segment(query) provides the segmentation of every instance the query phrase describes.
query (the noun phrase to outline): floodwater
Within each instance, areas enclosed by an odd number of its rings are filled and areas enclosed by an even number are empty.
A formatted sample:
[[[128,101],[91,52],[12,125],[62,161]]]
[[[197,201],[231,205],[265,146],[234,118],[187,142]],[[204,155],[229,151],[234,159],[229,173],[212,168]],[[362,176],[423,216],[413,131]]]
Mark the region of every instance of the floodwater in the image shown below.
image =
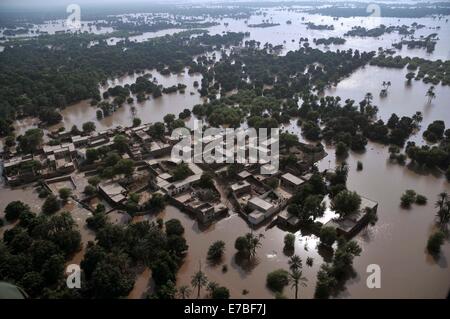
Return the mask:
[[[177,286],[190,285],[192,275],[197,271],[200,265],[210,281],[216,282],[227,287],[234,298],[273,298],[272,294],[265,286],[267,273],[280,268],[288,269],[288,257],[283,252],[283,240],[286,233],[275,227],[267,230],[263,227],[253,233],[257,234],[261,233],[265,236],[262,240],[262,247],[258,249],[256,259],[250,263],[243,263],[240,259],[236,258],[234,244],[236,238],[250,232],[250,229],[244,220],[237,214],[233,214],[212,225],[205,230],[199,228],[198,223],[188,215],[169,205],[159,216],[166,220],[173,218],[179,219],[185,229],[185,237],[189,246],[188,253],[182,266],[178,273]],[[302,257],[304,266],[303,275],[309,279],[308,286],[300,290],[299,294],[300,298],[313,298],[316,274],[323,260],[317,251],[316,247],[318,240],[314,235],[301,237],[299,231],[296,235],[297,239],[295,243],[295,253]],[[210,265],[206,259],[208,248],[216,240],[221,240],[225,242],[225,253],[221,263],[217,265]],[[293,298],[295,292],[286,286],[285,291],[286,296]],[[307,267],[305,263],[307,257],[312,257],[314,261],[312,267]],[[144,216],[145,219],[155,220],[156,216]],[[224,273],[222,269],[224,264],[229,269]],[[248,294],[244,295],[243,290],[248,290]],[[206,297],[206,289],[201,295]],[[197,297],[194,293],[190,297]]]
[[[357,276],[349,281],[339,298],[445,298],[450,285],[450,246],[448,241],[443,245],[441,257],[436,261],[425,252],[426,241],[435,228],[435,213],[434,202],[441,191],[450,192],[450,185],[440,173],[420,174],[409,169],[389,162],[388,147],[369,142],[366,153],[360,154],[351,152],[347,160],[349,167],[348,188],[379,203],[377,224],[355,237],[363,249],[361,256],[355,258],[354,265]],[[287,258],[283,252],[283,239],[286,233],[276,227],[269,229],[261,228],[256,231],[265,235],[255,265],[244,265],[235,257],[234,240],[251,230],[240,216],[234,214],[219,221],[205,230],[201,229],[193,219],[171,206],[159,215],[165,219],[176,218],[182,222],[189,247],[188,255],[178,274],[178,285],[190,284],[191,276],[197,271],[200,262],[209,279],[229,288],[232,296],[238,298],[272,298],[273,294],[265,287],[266,274],[280,268],[288,269]],[[223,19],[230,24],[208,28],[212,34],[227,31],[250,31],[250,39],[285,46],[283,53],[299,47],[298,38],[308,37],[313,48],[312,38],[340,36],[356,24],[372,29],[382,23],[386,25],[409,25],[414,22],[425,24],[426,28],[417,31],[416,36],[437,32],[440,39],[433,54],[429,54],[422,50],[403,49],[399,54],[411,56],[418,56],[433,60],[450,58],[450,31],[445,20],[422,19],[362,18],[341,18],[336,21],[329,17],[284,11],[269,10],[267,17],[254,16],[248,20],[248,24],[259,23],[271,17],[273,22],[278,22],[281,26],[266,28],[249,28],[243,20]],[[368,91],[374,95],[373,104],[379,106],[379,117],[386,121],[393,112],[400,116],[412,116],[417,110],[423,113],[422,129],[410,139],[423,144],[422,133],[429,123],[439,119],[450,125],[450,114],[448,110],[450,98],[450,87],[436,86],[436,98],[428,105],[425,93],[430,86],[414,79],[409,87],[405,82],[406,70],[399,70],[367,66],[361,68],[332,88],[326,90],[325,95],[341,96],[343,102],[347,98],[355,99],[356,105]],[[187,85],[186,94],[174,93],[155,99],[151,99],[141,104],[135,102],[137,115],[144,123],[160,121],[166,113],[176,114],[202,101],[193,85],[194,80],[200,81],[202,76],[187,74],[164,76],[155,71],[149,71],[164,87],[182,83]],[[98,130],[120,125],[127,126],[132,124],[131,106],[127,104],[107,118],[97,121],[95,108],[84,101],[62,110],[63,126],[68,129],[75,124],[80,127],[85,121],[95,121]],[[296,232],[295,253],[302,257],[304,264],[304,274],[308,279],[308,287],[300,289],[299,298],[312,298],[314,291],[316,274],[323,260],[316,247],[317,237]],[[347,38],[347,43],[340,46],[330,46],[330,50],[351,48],[366,51],[377,50],[379,46],[390,48],[392,43],[401,39],[400,35],[395,33],[378,38]],[[0,188],[0,210],[6,205],[4,198],[19,198],[37,207],[41,204],[34,192],[28,188],[13,189]],[[226,252],[222,263],[215,267],[205,261],[208,248],[215,240],[223,240],[226,244]],[[400,208],[400,196],[408,188],[428,197],[428,204],[424,206],[413,205],[409,210]],[[381,268],[381,289],[370,289],[366,287],[367,267],[371,264],[378,264]],[[139,298],[152,285],[148,282],[152,274],[145,269],[139,276],[135,287],[128,297]],[[328,156],[319,163],[319,169],[333,168],[337,164],[332,147],[326,146]],[[335,31],[306,30],[305,22],[335,25]],[[130,84],[135,81],[136,75],[131,75],[108,82],[108,86]],[[381,99],[379,93],[383,81],[391,81],[388,96]],[[293,122],[286,130],[300,134],[300,129]],[[306,257],[314,258],[313,267],[305,266]],[[365,167],[362,171],[356,171],[356,161],[361,161]],[[287,286],[283,294],[292,298],[294,292]],[[25,120],[16,126],[23,131],[27,126]],[[221,265],[227,265],[228,270],[223,273]],[[155,216],[145,216],[144,219],[155,219]],[[440,26],[440,30],[428,29]],[[249,294],[243,295],[243,290],[247,290]],[[285,23],[291,19],[291,26]]]
[[[252,16],[248,21],[244,20],[222,19],[223,24],[227,22],[229,26],[221,25],[208,28],[210,34],[220,34],[225,31],[242,32],[250,32],[250,36],[247,40],[253,40],[261,42],[261,47],[266,41],[274,45],[284,45],[282,55],[291,50],[296,50],[300,47],[299,42],[299,37],[308,37],[310,47],[333,51],[340,50],[357,49],[361,51],[377,51],[380,46],[386,49],[393,49],[392,44],[400,41],[402,36],[395,32],[376,38],[368,37],[345,37],[346,43],[342,45],[331,45],[327,48],[323,45],[314,45],[313,38],[341,37],[355,26],[360,26],[369,29],[377,27],[381,24],[388,26],[410,25],[415,22],[426,25],[426,27],[416,31],[414,37],[427,36],[432,33],[436,33],[439,39],[433,53],[427,53],[425,49],[408,49],[404,45],[402,50],[397,51],[396,55],[426,58],[430,60],[435,60],[439,59],[446,60],[450,58],[450,24],[445,19],[422,18],[418,19],[404,18],[386,18],[382,16],[378,17],[354,18],[340,18],[336,20],[328,16],[314,15],[284,10],[269,9],[264,11],[267,15]],[[335,30],[309,30],[305,24],[309,22],[322,25],[333,25]],[[281,24],[277,26],[261,28],[248,27],[248,25],[261,23],[263,20]],[[292,24],[286,24],[289,19]]]
[[[340,294],[338,298],[444,298],[448,292],[450,279],[448,264],[450,256],[450,245],[444,244],[440,258],[435,260],[425,252],[425,248],[428,237],[435,229],[435,213],[434,202],[441,191],[450,192],[450,185],[440,173],[419,174],[406,167],[388,162],[388,147],[370,142],[364,154],[351,153],[347,161],[349,167],[348,188],[379,203],[378,214],[379,219],[376,225],[364,231],[355,238],[363,249],[362,256],[355,258],[356,277],[348,282],[347,289]],[[264,286],[267,273],[279,268],[287,268],[287,258],[283,253],[283,240],[285,233],[276,227],[268,230],[262,228],[256,232],[264,234],[263,246],[258,252],[259,263],[252,269],[239,266],[235,259],[234,240],[249,230],[247,224],[236,214],[220,221],[206,230],[199,230],[197,223],[170,205],[162,216],[166,219],[179,218],[186,229],[186,238],[190,247],[186,261],[179,272],[178,285],[189,284],[192,275],[198,268],[201,261],[208,278],[228,287],[233,297],[246,298],[271,298],[273,294]],[[440,119],[450,122],[447,106],[450,96],[450,87],[436,86],[436,99],[428,105],[425,93],[429,86],[420,81],[413,81],[410,86],[405,84],[406,70],[386,69],[373,66],[368,66],[358,70],[335,87],[326,90],[325,95],[340,96],[343,101],[349,97],[359,102],[367,92],[372,92],[374,97],[373,104],[379,106],[379,117],[386,121],[392,113],[409,116],[420,110],[424,116],[420,131],[410,139],[423,144],[422,134],[430,122]],[[304,236],[297,231],[296,252],[305,261],[307,257],[314,257],[314,264],[312,268],[305,266],[304,274],[308,279],[308,287],[302,289],[300,295],[303,299],[313,297],[317,271],[323,258],[317,253],[315,236]],[[223,240],[226,244],[226,253],[223,263],[215,267],[208,265],[205,258],[209,246],[216,240]],[[428,198],[429,202],[426,206],[414,206],[408,210],[400,208],[400,196],[407,189],[412,189]],[[381,289],[370,289],[366,287],[367,267],[371,264],[381,265]],[[341,162],[336,160],[333,147],[326,146],[328,156],[318,163],[320,170],[334,167]],[[384,98],[378,97],[382,81],[391,81],[388,96]],[[292,125],[286,127],[287,131],[301,133],[294,120]],[[356,171],[357,160],[364,164],[364,171]],[[287,286],[285,296],[292,297],[293,293]],[[222,273],[222,264],[227,264],[227,273]],[[246,295],[241,295],[244,289],[250,292]],[[308,250],[305,250],[304,242],[308,242]]]
[[[4,30],[0,30],[0,36],[4,36],[6,40],[1,40],[0,42],[4,42],[9,39],[30,37],[34,37],[38,36],[42,33],[54,34],[58,32],[68,32],[66,33],[79,32],[83,33],[86,32],[96,34],[101,34],[110,33],[114,31],[112,27],[99,27],[92,25],[96,21],[81,21],[80,28],[76,29],[72,28],[66,24],[66,20],[60,19],[57,20],[47,21],[41,24],[35,24],[29,29],[27,33],[20,34],[12,36],[6,36],[2,35]]]
[[[158,84],[168,87],[181,83],[186,85],[185,93],[176,92],[169,94],[164,94],[158,98],[149,97],[149,99],[141,103],[137,102],[135,95],[132,95],[136,101],[131,105],[126,103],[111,115],[99,120],[96,117],[97,106],[91,106],[88,99],[67,107],[61,111],[63,118],[62,122],[50,128],[53,129],[63,126],[69,130],[73,125],[77,125],[81,129],[82,124],[88,121],[93,121],[96,125],[97,130],[101,130],[119,126],[131,126],[134,117],[140,118],[143,123],[162,121],[164,116],[169,113],[175,114],[176,116],[186,108],[191,109],[194,105],[203,103],[203,101],[194,85],[195,81],[201,82],[202,77],[201,74],[188,74],[187,69],[183,73],[172,75],[162,75],[155,70],[150,70],[145,73],[151,73],[153,78],[156,78]],[[101,93],[114,86],[119,85],[133,84],[141,74],[132,74],[117,79],[109,80],[105,86],[100,88]],[[134,116],[132,112],[132,106],[134,106],[136,111]]]

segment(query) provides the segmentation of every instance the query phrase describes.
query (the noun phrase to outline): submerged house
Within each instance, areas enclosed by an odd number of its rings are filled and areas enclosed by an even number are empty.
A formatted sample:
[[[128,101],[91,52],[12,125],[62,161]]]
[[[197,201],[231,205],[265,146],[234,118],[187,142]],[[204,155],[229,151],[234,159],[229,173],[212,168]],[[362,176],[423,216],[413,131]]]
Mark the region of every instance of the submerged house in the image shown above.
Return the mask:
[[[361,196],[361,202],[360,209],[356,212],[346,216],[342,218],[338,217],[333,217],[322,220],[324,227],[331,227],[336,228],[337,234],[345,237],[350,238],[354,236],[366,226],[370,222],[371,213],[377,213],[378,203],[376,202]],[[324,215],[324,217],[329,209],[329,206],[327,206],[327,210]],[[331,210],[332,213],[337,214]],[[321,222],[320,220],[317,221]]]
[[[249,199],[247,203],[247,208],[251,211],[247,216],[247,220],[253,225],[258,225],[264,221],[269,219],[277,213],[281,211],[287,204],[287,200],[280,196],[274,191],[270,191],[260,196],[254,196]]]
[[[281,185],[288,189],[292,191],[295,191],[299,189],[305,182],[304,180],[288,172],[288,173],[283,174],[281,177]]]
[[[119,205],[123,203],[125,201],[127,192],[125,188],[123,188],[120,184],[116,183],[111,183],[107,184],[103,184],[98,186],[99,193],[103,196],[105,197],[105,199],[113,205]]]

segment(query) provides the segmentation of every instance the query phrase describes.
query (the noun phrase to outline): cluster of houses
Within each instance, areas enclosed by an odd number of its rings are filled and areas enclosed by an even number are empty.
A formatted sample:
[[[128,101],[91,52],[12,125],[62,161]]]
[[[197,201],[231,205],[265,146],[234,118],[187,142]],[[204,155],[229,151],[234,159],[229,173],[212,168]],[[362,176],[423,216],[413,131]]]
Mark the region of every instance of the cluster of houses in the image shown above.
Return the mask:
[[[75,135],[68,131],[58,131],[50,132],[48,136],[52,138],[52,142],[44,145],[33,154],[18,155],[15,149],[10,149],[2,154],[3,160],[3,174],[8,184],[14,186],[33,182],[40,179],[47,179],[71,173],[81,166],[80,164],[86,159],[87,150],[112,145],[114,136],[121,134],[126,136],[130,142],[127,145],[127,155],[137,161],[144,159],[142,158],[156,157],[170,154],[173,145],[176,141],[171,140],[167,135],[161,140],[152,139],[147,132],[152,124],[147,124],[137,127],[133,127],[125,128],[119,127],[107,130],[93,132],[87,135]],[[93,169],[96,165],[83,167],[82,170]]]
[[[256,226],[270,220],[284,209],[293,195],[309,178],[311,174],[306,174],[301,177],[296,176],[289,172],[282,174],[280,173],[271,177],[275,179],[278,186],[274,188],[266,183],[267,177],[265,178],[248,170],[242,170],[238,175],[238,181],[230,186],[230,193],[237,209],[241,214],[251,225]]]
[[[141,160],[150,157],[160,157],[165,155],[169,155],[172,149],[174,143],[179,140],[172,140],[169,136],[165,136],[161,139],[156,139],[152,138],[148,132],[152,124],[145,124],[140,126],[125,129],[123,133],[130,141],[128,148],[128,152],[134,160]]]
[[[228,199],[238,213],[251,225],[256,227],[274,220],[281,226],[290,227],[298,227],[300,222],[298,217],[290,215],[286,208],[293,195],[313,176],[310,172],[311,164],[324,156],[323,150],[315,146],[302,145],[290,148],[288,153],[297,157],[298,161],[293,168],[288,166],[282,171],[269,176],[261,174],[262,168],[271,171],[271,163],[257,163],[241,165],[233,180],[227,177],[228,163],[186,163],[189,173],[184,179],[176,179],[173,173],[181,164],[181,160],[173,159],[170,155],[173,147],[179,140],[166,135],[157,139],[153,138],[150,133],[152,124],[145,124],[136,127],[118,128],[81,135],[75,135],[65,131],[50,132],[52,139],[59,142],[45,144],[37,153],[19,156],[15,154],[3,154],[3,174],[9,184],[14,186],[35,181],[39,179],[44,180],[70,174],[76,170],[85,171],[95,171],[100,163],[83,164],[86,159],[87,150],[112,145],[116,135],[121,134],[127,138],[126,151],[122,158],[132,158],[135,162],[135,172],[131,178],[132,180],[139,169],[145,171],[147,180],[139,191],[151,189],[150,196],[156,192],[162,194],[174,205],[194,215],[199,222],[207,225],[228,212]],[[339,234],[346,236],[354,236],[367,222],[368,211],[376,211],[378,204],[363,197],[360,211],[345,218],[341,218],[332,211],[329,198],[325,196],[324,203],[327,208],[323,216],[313,221],[323,225],[336,228]],[[114,207],[123,208],[133,190],[120,182],[109,180],[98,185],[98,193]],[[223,132],[216,135],[203,137],[188,148],[194,150],[197,142],[202,144],[202,150],[213,141],[219,140],[216,150],[222,147],[223,155],[228,156],[234,155],[235,149],[227,149]],[[205,170],[213,171],[215,176],[214,187],[202,188],[199,183]],[[271,139],[257,147],[270,152]],[[218,189],[218,181],[232,181],[229,185],[225,183],[222,190]],[[243,147],[248,157],[248,140]]]
[[[194,163],[186,163],[191,174],[182,180],[175,180],[172,172],[174,168],[181,164],[181,160],[176,160],[169,158],[165,158],[161,160],[152,159],[146,161],[153,178],[151,182],[154,188],[160,191],[170,199],[171,203],[185,211],[194,214],[199,222],[207,225],[228,212],[228,207],[222,203],[219,192],[215,187],[205,190],[198,186],[198,182],[200,181],[203,171],[199,166]]]

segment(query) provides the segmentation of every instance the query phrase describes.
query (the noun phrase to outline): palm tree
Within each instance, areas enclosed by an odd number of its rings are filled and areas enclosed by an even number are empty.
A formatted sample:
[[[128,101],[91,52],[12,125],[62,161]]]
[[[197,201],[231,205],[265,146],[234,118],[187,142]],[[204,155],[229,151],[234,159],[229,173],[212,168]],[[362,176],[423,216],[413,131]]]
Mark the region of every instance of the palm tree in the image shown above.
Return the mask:
[[[301,269],[302,267],[302,262],[301,258],[297,255],[293,255],[289,260],[288,262],[290,270],[293,271],[297,271]]]
[[[428,103],[431,103],[432,99],[433,99],[437,96],[436,95],[434,91],[435,87],[433,86],[432,86],[427,90],[426,95],[428,98]]]
[[[414,121],[415,122],[414,125],[416,128],[419,128],[419,122],[420,124],[423,120],[423,116],[421,112],[419,111],[417,111],[412,117],[412,118]]]
[[[438,211],[436,216],[437,216],[439,220],[439,224],[441,228],[442,229],[444,230],[447,224],[450,220],[450,203],[445,206],[449,206],[449,208],[448,208],[441,210]]]
[[[388,90],[388,89],[391,85],[391,82],[389,81],[383,81],[382,84],[383,89],[381,90],[380,95],[380,96],[384,97],[387,96]]]
[[[306,281],[307,283],[307,278],[302,276],[302,271],[296,270],[292,270],[290,274],[289,272],[289,280],[291,284],[291,288],[295,288],[295,299],[298,299],[298,290],[299,286],[305,287],[307,286]]]
[[[199,263],[199,271],[192,276],[192,278],[191,283],[194,288],[197,288],[197,299],[201,297],[200,296],[201,288],[207,285],[208,281],[207,277],[203,271],[201,269],[201,263]]]
[[[448,202],[448,194],[445,192],[441,192],[438,196],[438,200],[436,201],[435,206],[437,208],[439,208],[439,210],[443,210],[446,202]]]
[[[211,297],[212,295],[215,289],[216,290],[219,286],[219,284],[215,282],[212,281],[208,283],[207,288],[206,288],[210,295]]]
[[[191,294],[191,290],[189,286],[185,285],[184,285],[179,288],[178,293],[181,299],[185,299],[189,298],[190,294]]]
[[[373,97],[372,93],[368,92],[367,94],[366,92],[365,98],[364,98],[366,102],[366,105],[370,105],[371,101],[372,101]]]
[[[436,208],[438,208],[437,216],[439,220],[439,222],[438,222],[442,229],[444,229],[449,221],[450,221],[450,203],[448,194],[445,192],[443,192],[438,195],[438,199],[435,204]]]
[[[256,255],[256,249],[261,247],[262,246],[261,239],[265,237],[264,236],[263,234],[259,234],[258,236],[255,235],[251,232],[246,235],[247,240],[250,254],[251,257],[255,257]]]

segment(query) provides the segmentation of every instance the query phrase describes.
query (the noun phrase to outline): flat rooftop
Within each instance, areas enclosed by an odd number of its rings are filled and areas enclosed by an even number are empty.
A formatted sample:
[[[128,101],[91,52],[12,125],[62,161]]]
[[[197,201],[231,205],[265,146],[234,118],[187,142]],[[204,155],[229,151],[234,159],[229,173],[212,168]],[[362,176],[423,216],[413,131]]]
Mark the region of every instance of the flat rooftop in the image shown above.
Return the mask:
[[[231,185],[231,187],[232,191],[236,191],[245,187],[247,187],[251,185],[246,181],[240,181],[242,182],[235,183]]]
[[[305,181],[302,179],[290,173],[285,173],[287,174],[282,175],[282,178],[288,181],[297,186],[298,186],[304,183]]]
[[[273,206],[271,203],[270,203],[259,197],[253,197],[249,200],[249,204],[250,203],[263,210],[263,211],[267,211],[274,207]]]

